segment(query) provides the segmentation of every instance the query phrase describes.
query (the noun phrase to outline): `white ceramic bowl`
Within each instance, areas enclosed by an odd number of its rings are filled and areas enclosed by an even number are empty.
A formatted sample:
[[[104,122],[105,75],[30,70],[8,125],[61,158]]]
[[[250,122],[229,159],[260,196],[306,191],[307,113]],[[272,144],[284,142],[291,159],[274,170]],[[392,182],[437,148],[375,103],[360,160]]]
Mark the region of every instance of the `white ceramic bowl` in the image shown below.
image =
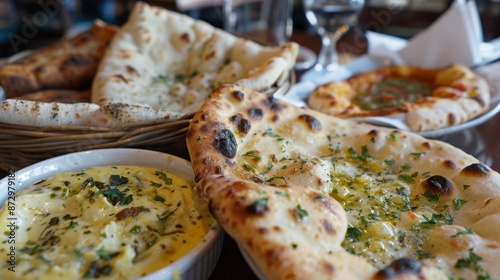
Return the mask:
[[[8,170],[8,176],[0,180],[0,205],[4,204],[8,196],[9,175],[10,179],[14,178],[16,193],[29,185],[58,173],[72,171],[97,166],[122,165],[131,165],[158,168],[174,174],[194,184],[194,176],[190,162],[168,154],[152,151],[138,149],[118,148],[102,149],[72,153],[48,159],[19,170]],[[210,230],[205,237],[203,242],[199,244],[187,254],[170,265],[141,278],[141,280],[174,279],[207,279],[215,267],[221,252],[223,240],[223,232],[217,223],[214,230]]]

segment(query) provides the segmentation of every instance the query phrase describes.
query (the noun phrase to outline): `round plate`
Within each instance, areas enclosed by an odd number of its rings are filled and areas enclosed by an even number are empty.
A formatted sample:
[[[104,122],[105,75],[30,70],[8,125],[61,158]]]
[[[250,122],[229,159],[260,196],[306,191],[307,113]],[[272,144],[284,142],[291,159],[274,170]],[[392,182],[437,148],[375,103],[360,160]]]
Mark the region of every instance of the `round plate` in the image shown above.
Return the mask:
[[[452,126],[429,131],[417,132],[413,131],[415,133],[428,138],[438,138],[454,133],[477,126],[489,120],[497,114],[500,110],[500,95],[496,95],[495,98],[497,100],[492,99],[492,101],[488,110],[479,116],[466,122]],[[375,125],[389,127],[398,129],[403,130],[412,131],[407,125],[405,121],[405,115],[396,115],[394,116],[383,116],[359,118],[351,118],[351,120],[364,122],[369,123]]]
[[[19,170],[8,170],[8,174],[15,179],[15,191],[17,192],[31,184],[47,178],[58,173],[72,171],[97,166],[122,165],[131,165],[158,168],[177,175],[194,185],[194,176],[190,162],[169,154],[147,150],[124,148],[115,148],[113,149],[102,149],[72,153],[48,159]],[[167,279],[207,279],[215,267],[221,252],[223,242],[223,233],[217,222],[204,238],[206,242],[200,243],[185,255],[173,263],[144,277],[140,280]],[[8,176],[0,180],[0,205],[4,204],[8,196],[7,186],[12,186]]]
[[[384,116],[370,117],[351,118],[351,120],[364,122],[380,126],[392,127],[397,129],[411,131],[424,137],[431,138],[436,138],[440,137],[477,126],[489,120],[500,112],[500,89],[491,86],[495,90],[491,92],[491,99],[489,109],[479,116],[466,122],[452,126],[434,130],[420,132],[412,131],[407,125],[405,121],[405,115]],[[302,81],[302,82],[295,84],[291,90],[285,93],[281,93],[275,97],[296,106],[301,107],[307,107],[307,98],[312,90],[317,87],[314,84]],[[351,75],[350,72],[348,76],[342,76],[342,79],[347,78]]]
[[[257,278],[261,280],[265,280],[266,279],[263,274],[257,266],[253,260],[247,253],[239,244],[238,247],[244,259],[251,269],[255,274]]]
[[[453,126],[435,130],[422,132],[417,132],[422,136],[430,138],[436,138],[453,133],[466,129],[468,129],[479,125],[489,120],[497,114],[500,110],[500,94],[496,94],[496,100],[492,99],[492,103],[491,103],[489,108],[486,112],[479,116],[475,118],[464,123],[458,124]]]

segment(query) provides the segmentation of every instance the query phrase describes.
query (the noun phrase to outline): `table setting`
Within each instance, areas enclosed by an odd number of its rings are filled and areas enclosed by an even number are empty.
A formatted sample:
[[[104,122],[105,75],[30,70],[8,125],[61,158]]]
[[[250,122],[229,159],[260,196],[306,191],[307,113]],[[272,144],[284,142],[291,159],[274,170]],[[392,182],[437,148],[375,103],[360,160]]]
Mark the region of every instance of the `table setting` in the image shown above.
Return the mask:
[[[496,220],[500,179],[500,146],[496,130],[500,123],[500,38],[485,42],[476,1],[454,0],[440,17],[415,36],[406,39],[366,29],[363,34],[368,44],[366,53],[343,59],[336,44],[361,22],[359,17],[369,2],[361,0],[303,0],[304,16],[311,28],[306,31],[293,29],[294,1],[221,1],[202,7],[216,6],[224,23],[219,29],[187,12],[199,4],[194,1],[178,1],[180,10],[174,11],[138,1],[123,25],[110,26],[99,20],[77,27],[55,44],[0,60],[0,203],[0,226],[15,223],[2,244],[17,242],[14,247],[0,246],[0,252],[8,257],[0,267],[8,279],[35,279],[35,271],[48,277],[89,278],[122,279],[280,279],[284,275],[304,279],[371,279],[372,275],[410,273],[423,279],[499,277],[496,261],[498,241]],[[442,80],[468,79],[450,87],[465,91],[475,87],[467,98],[486,107],[472,118],[433,129],[415,130],[409,123],[409,111],[356,117],[336,117],[310,106],[312,92],[331,84],[341,83],[379,69],[398,69],[402,76],[415,70],[423,72],[419,84],[458,64]],[[27,92],[15,92],[12,81],[33,76],[40,84],[52,76],[44,76],[47,70],[78,75],[77,67],[86,67],[95,62],[90,81],[72,89],[52,83]],[[190,239],[188,227],[177,221],[188,220],[207,231],[184,255],[168,264],[154,264],[154,260],[176,251],[176,242]],[[178,188],[191,190],[193,202],[166,202],[166,191],[179,195],[174,186],[178,176],[183,179]],[[102,211],[88,219],[85,211],[59,202],[82,198]],[[446,242],[464,241],[453,257],[441,256],[440,237]],[[148,261],[156,268],[139,274],[126,272],[132,265]],[[123,166],[154,168],[149,179],[143,171],[117,172]],[[88,175],[93,167],[110,167],[111,174]],[[66,176],[55,188],[44,182],[59,174]],[[113,34],[99,37],[101,27],[111,28]],[[99,218],[100,228],[83,231]],[[195,207],[183,217],[183,205]],[[446,108],[456,95],[438,105]],[[483,100],[480,92],[488,88],[488,98]],[[416,268],[404,272],[401,266]],[[125,273],[115,274],[121,266]],[[29,71],[11,67],[29,67]],[[204,211],[210,211],[211,223]],[[26,215],[34,219],[20,221]],[[21,255],[29,260],[20,263]]]
[[[368,46],[368,53],[341,66],[337,65],[335,70],[325,71],[320,61],[316,68],[305,72],[300,79],[285,96],[278,95],[278,97],[297,106],[307,106],[304,101],[312,90],[321,85],[334,81],[340,81],[358,73],[386,66],[403,64],[428,68],[445,66],[454,63],[461,63],[469,67],[487,79],[491,88],[492,100],[490,108],[480,117],[468,123],[431,131],[416,132],[427,137],[437,138],[442,135],[478,125],[488,120],[497,114],[500,109],[498,91],[498,70],[500,65],[497,61],[500,57],[500,39],[489,42],[483,42],[480,24],[476,5],[474,1],[454,1],[449,10],[425,30],[408,40],[375,32],[367,31]],[[361,119],[365,121],[406,130],[411,130],[406,124],[403,115],[385,118],[371,117]],[[447,32],[453,28],[454,32]]]

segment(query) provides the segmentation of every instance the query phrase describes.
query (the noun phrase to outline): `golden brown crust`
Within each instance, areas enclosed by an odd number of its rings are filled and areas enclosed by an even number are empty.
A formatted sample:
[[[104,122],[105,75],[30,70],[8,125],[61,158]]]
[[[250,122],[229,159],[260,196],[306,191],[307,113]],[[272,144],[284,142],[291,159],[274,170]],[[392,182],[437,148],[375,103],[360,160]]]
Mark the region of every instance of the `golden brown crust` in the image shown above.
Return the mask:
[[[265,95],[233,85],[223,85],[212,94],[193,118],[188,131],[186,141],[195,174],[197,192],[210,203],[212,211],[221,225],[254,260],[267,279],[421,279],[447,279],[447,274],[465,278],[500,275],[500,268],[495,264],[500,255],[500,207],[500,175],[469,155],[445,143],[424,138],[412,133],[382,128],[329,116],[313,110],[298,108]],[[349,253],[337,244],[340,230],[345,241],[350,238],[339,223],[344,220],[338,216],[345,212],[350,225],[357,222],[363,230],[376,231],[370,224],[375,225],[379,220],[365,220],[368,224],[363,227],[363,211],[375,211],[382,200],[382,215],[392,216],[386,221],[403,233],[389,246],[397,246],[391,252],[402,252],[397,257],[391,256],[387,262],[379,263]],[[411,208],[405,210],[390,199],[398,196],[399,189],[391,194],[390,187],[405,187]],[[313,196],[330,206],[317,211]],[[337,200],[350,209],[344,212],[324,210],[338,208]],[[481,257],[477,271],[466,260]],[[433,221],[429,228],[429,217],[447,218],[443,223]],[[414,252],[431,252],[432,257],[422,257]],[[408,245],[414,237],[421,241],[421,245]],[[359,241],[356,245],[369,247],[368,243]],[[391,214],[393,209],[398,212],[397,218]],[[324,254],[323,248],[331,249],[328,254]],[[363,196],[356,196],[356,192],[362,192]]]
[[[344,211],[338,202],[316,190],[299,187],[279,187],[266,186],[243,180],[217,175],[205,178],[197,184],[196,190],[201,197],[209,201],[210,210],[218,221],[223,221],[221,225],[253,259],[267,279],[366,279],[376,271],[372,266],[359,257],[350,254],[343,250],[340,245],[347,228]],[[307,216],[302,216],[297,213],[298,204],[301,209],[307,209]]]
[[[48,89],[78,89],[89,88],[91,81],[94,76],[102,56],[107,46],[119,28],[101,21],[96,21],[90,30],[81,33],[72,39],[61,41],[35,51],[15,62],[0,67],[0,86],[5,90],[7,98],[12,98],[22,94]]]
[[[73,103],[80,103],[84,102],[89,103],[90,101],[90,89],[84,90],[73,90],[56,89],[52,90],[44,90],[36,92],[21,95],[13,99],[24,100],[36,101],[45,102],[55,102],[72,104]]]
[[[329,83],[318,87],[309,95],[308,103],[311,108],[332,115],[344,118],[351,118],[373,116],[386,116],[400,114],[407,114],[407,123],[413,131],[426,131],[451,126],[468,121],[479,115],[488,109],[490,101],[490,95],[488,86],[485,80],[481,77],[462,65],[455,64],[447,67],[428,69],[406,66],[396,66],[386,67],[355,75],[344,81]],[[369,110],[363,109],[354,102],[354,97],[389,78],[401,78],[421,82],[432,87],[432,95],[414,102],[409,101],[396,106]]]

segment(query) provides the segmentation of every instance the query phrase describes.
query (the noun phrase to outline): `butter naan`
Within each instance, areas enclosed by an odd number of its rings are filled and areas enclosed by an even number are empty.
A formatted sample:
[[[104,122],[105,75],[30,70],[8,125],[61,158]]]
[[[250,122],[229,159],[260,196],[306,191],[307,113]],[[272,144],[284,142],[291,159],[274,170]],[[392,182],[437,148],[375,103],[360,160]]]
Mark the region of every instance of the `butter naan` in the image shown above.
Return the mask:
[[[280,84],[285,80],[293,67],[298,51],[298,45],[292,42],[279,47],[265,47],[251,41],[242,39],[187,16],[139,2],[134,8],[127,22],[117,31],[103,56],[93,80],[90,101],[74,104],[67,104],[60,102],[47,102],[8,99],[0,103],[0,122],[17,125],[42,126],[57,126],[61,125],[78,126],[116,127],[124,125],[146,123],[168,119],[178,119],[190,115],[196,111],[209,93],[222,83],[235,83],[256,90],[265,90]],[[32,100],[34,95],[26,97]]]
[[[193,118],[187,134],[187,144],[195,174],[197,192],[208,201],[212,212],[223,228],[248,254],[267,279],[500,279],[500,268],[497,264],[500,257],[500,175],[470,155],[444,142],[426,139],[413,133],[379,127],[329,116],[314,110],[299,108],[254,91],[231,85],[225,85],[216,90],[207,100]]]
[[[214,27],[205,22],[171,11],[139,2],[134,8],[128,20],[114,38],[102,60],[97,74],[93,81],[92,102],[101,105],[121,103],[155,109],[157,113],[148,119],[166,119],[176,117],[180,114],[193,114],[213,90],[223,83],[234,83],[256,90],[265,90],[284,79],[293,67],[298,51],[297,43],[288,43],[280,47],[264,47],[252,41],[242,39]]]

